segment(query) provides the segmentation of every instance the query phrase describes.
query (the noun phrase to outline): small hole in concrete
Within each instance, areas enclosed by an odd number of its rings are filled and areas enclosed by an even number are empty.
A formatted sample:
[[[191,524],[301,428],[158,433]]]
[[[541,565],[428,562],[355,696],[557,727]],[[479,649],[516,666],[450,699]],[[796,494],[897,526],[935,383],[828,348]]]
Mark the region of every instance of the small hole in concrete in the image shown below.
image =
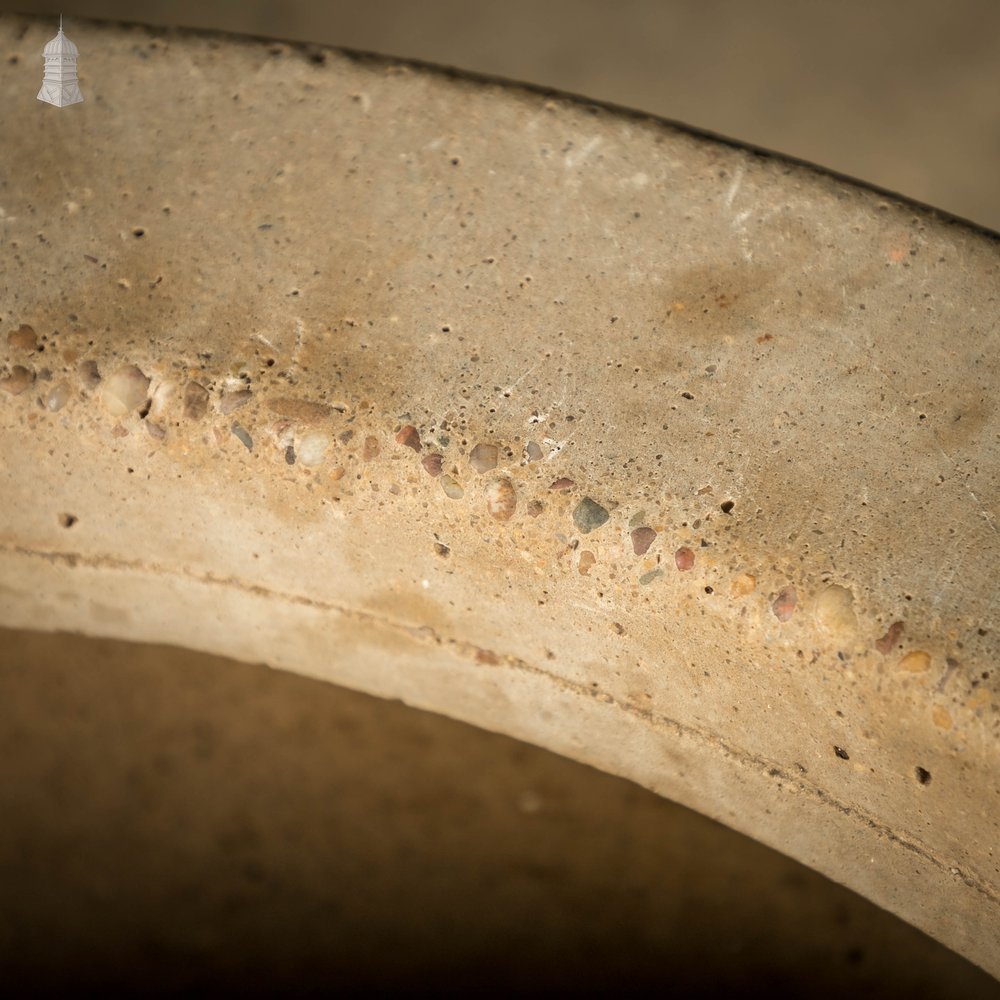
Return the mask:
[[[140,238],[145,235],[145,231],[142,227],[133,228],[132,233],[135,238]]]
[[[849,760],[849,755],[847,751],[842,748],[838,746],[834,746],[833,748],[836,756],[843,760]]]
[[[915,774],[918,781],[921,785],[927,785],[931,780],[931,772],[920,766],[915,767]]]
[[[720,504],[722,512],[726,514],[730,514],[733,509],[735,505],[734,501],[728,500]]]
[[[78,517],[70,513],[63,513],[59,515],[59,522],[63,528],[71,528],[78,521]]]

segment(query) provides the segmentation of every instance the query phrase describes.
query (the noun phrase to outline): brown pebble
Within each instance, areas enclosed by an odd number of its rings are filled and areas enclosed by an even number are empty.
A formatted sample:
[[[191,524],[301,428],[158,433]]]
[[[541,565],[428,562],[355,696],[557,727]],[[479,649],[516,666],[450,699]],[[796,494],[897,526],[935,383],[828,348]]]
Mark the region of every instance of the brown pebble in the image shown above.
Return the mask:
[[[588,550],[585,550],[580,553],[578,568],[579,573],[584,576],[588,575],[590,570],[597,561],[594,553]]]
[[[647,552],[657,535],[656,531],[650,527],[646,526],[642,526],[634,529],[631,533],[631,539],[634,553],[639,556],[643,555]]]
[[[779,621],[784,622],[790,620],[794,613],[798,600],[797,593],[794,587],[789,586],[782,589],[779,593],[776,600],[772,603],[772,610],[775,616]]]
[[[87,359],[80,362],[77,369],[82,383],[85,389],[90,390],[94,390],[102,382],[97,363],[92,359]]]
[[[913,650],[903,656],[900,660],[898,666],[900,670],[916,673],[923,673],[930,669],[931,662],[931,658],[929,654],[922,650]]]
[[[422,466],[429,475],[433,477],[437,477],[441,474],[442,468],[443,456],[437,452],[424,457],[421,461]]]
[[[194,381],[190,381],[185,385],[184,396],[184,413],[186,418],[194,420],[200,419],[206,414],[209,397],[209,393],[202,385]]]
[[[564,477],[560,477],[551,483],[549,487],[549,491],[566,491],[572,488],[575,484],[573,480]]]
[[[875,641],[874,645],[877,651],[884,656],[888,656],[894,649],[898,643],[903,632],[904,626],[903,622],[897,621],[892,624],[881,638]]]
[[[499,458],[499,450],[497,446],[490,444],[479,443],[470,451],[469,458],[470,464],[476,472],[483,474],[497,467]]]
[[[695,561],[695,554],[688,546],[682,546],[677,549],[674,554],[675,565],[679,571],[686,571],[693,568]]]
[[[421,443],[419,433],[413,425],[405,425],[397,434],[395,439],[398,444],[408,447],[418,453],[421,451]]]
[[[252,399],[252,392],[248,389],[241,389],[234,391],[224,392],[221,397],[219,405],[219,410],[222,414],[227,415],[246,405]]]
[[[11,395],[19,395],[23,392],[34,382],[35,376],[33,372],[23,366],[15,365],[12,368],[9,376],[0,381],[0,387]]]
[[[527,513],[532,517],[537,517],[544,511],[544,504],[538,500],[532,500],[527,507]]]
[[[499,664],[500,660],[499,656],[492,651],[485,649],[477,648],[475,657],[476,661],[483,664],[494,665]]]
[[[743,573],[733,579],[730,590],[732,598],[743,597],[755,591],[757,582],[755,575]]]
[[[25,325],[21,325],[18,329],[8,334],[8,342],[11,347],[34,352],[37,348],[37,339],[36,334],[32,327]]]
[[[948,730],[952,728],[952,719],[950,713],[943,707],[939,705],[934,705],[932,709],[932,718],[934,725],[943,730]]]
[[[365,439],[362,450],[362,458],[366,461],[370,461],[379,455],[380,451],[380,445],[377,437],[369,435]]]

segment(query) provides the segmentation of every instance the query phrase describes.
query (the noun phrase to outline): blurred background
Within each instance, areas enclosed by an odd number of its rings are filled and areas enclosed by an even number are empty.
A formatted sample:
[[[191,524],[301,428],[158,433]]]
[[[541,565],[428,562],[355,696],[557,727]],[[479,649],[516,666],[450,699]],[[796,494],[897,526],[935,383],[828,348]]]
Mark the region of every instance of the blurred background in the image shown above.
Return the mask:
[[[286,988],[376,985],[447,992],[677,992],[686,996],[782,994],[936,997],[1000,997],[1000,985],[892,916],[786,858],[640,788],[503,737],[310,680],[181,650],[0,630],[0,962],[5,982],[27,990],[115,986],[166,995],[197,988],[238,989],[251,995]],[[68,36],[78,16],[229,30],[383,52],[549,86],[648,111],[821,164],[1000,230],[1000,2],[979,0],[887,2],[575,0],[305,2],[301,0],[91,0],[62,6]],[[52,5],[16,0],[2,8],[59,17]]]
[[[68,0],[62,5],[34,0],[1,0],[0,8],[63,15],[71,38],[73,16],[102,17],[236,31],[373,51],[428,61],[552,87],[643,110],[817,163],[1000,230],[1000,4],[995,0],[597,0],[365,0]]]

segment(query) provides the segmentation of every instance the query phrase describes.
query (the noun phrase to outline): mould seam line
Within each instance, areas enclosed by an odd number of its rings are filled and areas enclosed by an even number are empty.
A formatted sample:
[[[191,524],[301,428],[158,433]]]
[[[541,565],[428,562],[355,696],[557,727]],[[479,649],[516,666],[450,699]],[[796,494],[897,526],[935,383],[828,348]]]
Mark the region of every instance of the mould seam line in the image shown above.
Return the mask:
[[[825,789],[791,774],[776,762],[731,744],[717,733],[690,725],[614,697],[610,693],[568,680],[514,656],[501,653],[497,664],[539,677],[575,694],[600,699],[606,704],[651,726],[671,730],[677,735],[717,749],[741,766],[757,769],[792,786],[798,791],[862,824],[879,836],[913,853],[939,870],[956,878],[994,904],[1000,904],[1000,892],[986,879],[940,859],[931,848],[912,835],[897,832],[865,810],[842,802]],[[119,571],[185,578],[204,585],[225,587],[262,597],[336,613],[348,618],[404,633],[416,642],[429,641],[435,645],[448,647],[459,655],[474,661],[480,647],[469,641],[441,635],[428,625],[410,625],[387,616],[325,600],[320,600],[210,573],[199,573],[184,567],[165,567],[158,564],[126,560],[111,556],[90,556],[64,551],[50,551],[0,543],[0,552],[73,566],[82,564],[91,569],[106,568]]]

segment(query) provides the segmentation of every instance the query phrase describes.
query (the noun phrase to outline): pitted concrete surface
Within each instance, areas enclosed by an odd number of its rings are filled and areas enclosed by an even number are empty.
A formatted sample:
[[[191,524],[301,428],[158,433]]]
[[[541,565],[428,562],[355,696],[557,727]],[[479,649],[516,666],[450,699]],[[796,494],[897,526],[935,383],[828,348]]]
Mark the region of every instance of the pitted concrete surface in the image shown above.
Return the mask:
[[[1000,254],[997,239],[834,178],[646,119],[562,98],[314,48],[182,33],[80,26],[75,40],[90,61],[91,97],[72,111],[39,116],[11,60],[0,68],[7,120],[0,205],[8,267],[0,278],[2,494],[12,515],[0,530],[3,624],[173,642],[299,671],[465,719],[624,775],[783,850],[894,911],[996,974],[1000,962],[995,926],[1000,904],[996,574],[1000,512],[996,356]],[[46,25],[13,16],[0,21],[5,51],[44,44]]]

